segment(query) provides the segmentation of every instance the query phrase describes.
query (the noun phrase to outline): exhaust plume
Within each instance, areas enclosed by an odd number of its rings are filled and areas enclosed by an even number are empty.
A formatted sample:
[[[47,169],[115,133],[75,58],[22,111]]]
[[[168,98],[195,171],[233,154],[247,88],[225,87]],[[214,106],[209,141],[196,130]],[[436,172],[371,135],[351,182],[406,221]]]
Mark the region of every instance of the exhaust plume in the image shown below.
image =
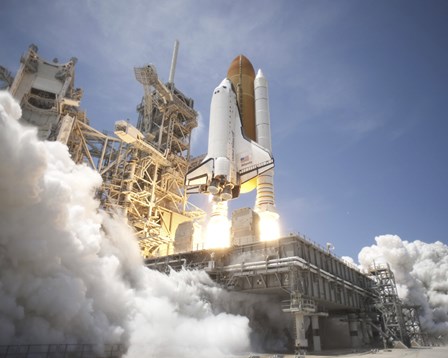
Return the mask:
[[[223,356],[232,352],[246,350],[249,344],[249,327],[247,317],[213,312],[213,302],[222,292],[204,272],[173,272],[168,276],[144,268],[134,236],[121,217],[103,212],[93,194],[102,182],[99,174],[85,166],[75,164],[70,158],[67,147],[57,142],[42,142],[37,140],[35,129],[23,127],[17,120],[21,115],[20,107],[7,92],[0,92],[0,344],[33,344],[66,343],[123,344],[128,348],[127,357],[196,357]]]

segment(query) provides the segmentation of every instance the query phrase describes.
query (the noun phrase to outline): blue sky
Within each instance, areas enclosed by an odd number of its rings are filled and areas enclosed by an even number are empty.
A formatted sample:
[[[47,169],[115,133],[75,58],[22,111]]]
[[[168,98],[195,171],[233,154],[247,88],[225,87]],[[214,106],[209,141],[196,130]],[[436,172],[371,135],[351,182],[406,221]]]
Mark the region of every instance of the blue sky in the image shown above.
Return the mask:
[[[373,1],[219,1],[185,0],[161,1],[133,0],[87,1],[1,0],[0,64],[15,72],[21,56],[32,42],[36,44],[42,57],[66,62],[73,56],[78,58],[75,83],[84,90],[83,105],[94,128],[112,130],[115,120],[128,118],[136,123],[136,109],[144,90],[134,78],[132,67],[154,62],[161,78],[167,81],[174,39],[181,41],[175,80],[176,86],[195,101],[202,122],[194,138],[193,155],[205,153],[211,93],[223,78],[232,59],[242,52],[250,59],[256,69],[261,67],[269,82],[273,150],[275,159],[276,203],[284,233],[300,232],[323,246],[328,242],[334,243],[336,255],[356,257],[362,247],[373,244],[375,235],[396,234],[405,240],[440,241],[448,244],[448,108],[448,1],[381,0]],[[253,206],[254,194],[250,193],[234,202],[231,208]]]

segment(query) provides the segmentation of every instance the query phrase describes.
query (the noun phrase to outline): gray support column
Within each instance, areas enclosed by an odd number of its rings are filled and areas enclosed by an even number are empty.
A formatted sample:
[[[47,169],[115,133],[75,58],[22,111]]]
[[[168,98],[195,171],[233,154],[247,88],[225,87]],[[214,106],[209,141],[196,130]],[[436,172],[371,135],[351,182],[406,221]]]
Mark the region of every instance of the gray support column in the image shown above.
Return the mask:
[[[315,315],[313,315],[312,317],[311,315],[311,320],[313,336],[313,342],[314,352],[320,352],[321,350],[321,343],[319,327],[319,316]]]
[[[369,342],[371,342],[373,337],[372,324],[372,319],[369,317],[366,318],[367,333],[369,340]]]
[[[362,336],[362,341],[365,345],[369,345],[370,343],[370,338],[368,334],[368,331],[367,316],[365,313],[361,313],[360,316],[360,325]]]
[[[358,327],[358,319],[356,314],[349,314],[348,317],[348,322],[351,340],[352,349],[353,348],[358,348],[361,346],[361,342]]]
[[[296,331],[296,342],[295,340],[296,347],[302,350],[306,350],[308,347],[308,341],[307,341],[305,333],[306,333],[305,318],[304,314],[300,312],[295,312],[294,315],[295,319]]]

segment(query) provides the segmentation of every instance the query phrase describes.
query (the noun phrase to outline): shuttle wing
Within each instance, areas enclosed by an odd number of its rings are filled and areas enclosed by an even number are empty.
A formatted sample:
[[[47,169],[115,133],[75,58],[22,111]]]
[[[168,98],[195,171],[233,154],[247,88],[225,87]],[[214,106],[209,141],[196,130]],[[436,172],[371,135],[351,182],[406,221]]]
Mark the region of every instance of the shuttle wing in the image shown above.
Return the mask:
[[[187,172],[185,179],[185,184],[187,187],[187,194],[199,193],[200,185],[207,185],[214,176],[214,158],[204,159],[204,160],[200,165]]]

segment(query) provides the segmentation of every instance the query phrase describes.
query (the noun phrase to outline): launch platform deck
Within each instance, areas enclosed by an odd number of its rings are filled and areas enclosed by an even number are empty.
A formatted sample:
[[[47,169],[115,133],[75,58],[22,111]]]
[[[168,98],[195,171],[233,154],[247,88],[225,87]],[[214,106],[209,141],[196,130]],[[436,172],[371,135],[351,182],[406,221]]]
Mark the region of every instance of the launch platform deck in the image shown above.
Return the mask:
[[[355,267],[349,265],[329,252],[300,236],[296,235],[282,238],[278,240],[266,242],[260,242],[223,249],[202,250],[148,259],[145,262],[148,268],[164,271],[171,269],[178,270],[182,268],[193,269],[204,269],[217,283],[230,290],[254,293],[274,294],[285,300],[283,304],[288,304],[291,292],[298,292],[303,299],[307,299],[310,304],[314,305],[313,309],[325,312],[334,311],[362,311],[367,309],[366,304],[375,297],[372,288],[374,282]]]

